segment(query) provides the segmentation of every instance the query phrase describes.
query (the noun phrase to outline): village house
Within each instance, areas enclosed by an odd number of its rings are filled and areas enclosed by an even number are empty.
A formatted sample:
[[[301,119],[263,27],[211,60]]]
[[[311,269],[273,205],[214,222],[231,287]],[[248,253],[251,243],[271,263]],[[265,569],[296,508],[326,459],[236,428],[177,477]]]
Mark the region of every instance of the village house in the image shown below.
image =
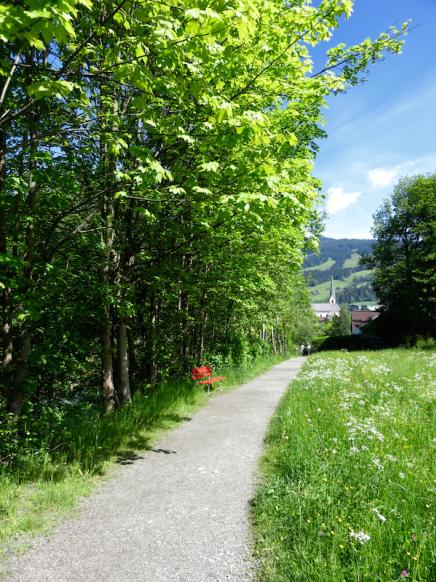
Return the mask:
[[[368,310],[357,310],[351,312],[351,316],[352,334],[357,335],[361,334],[363,330],[362,328],[370,321],[376,319],[380,314],[379,312],[372,310],[366,309]]]

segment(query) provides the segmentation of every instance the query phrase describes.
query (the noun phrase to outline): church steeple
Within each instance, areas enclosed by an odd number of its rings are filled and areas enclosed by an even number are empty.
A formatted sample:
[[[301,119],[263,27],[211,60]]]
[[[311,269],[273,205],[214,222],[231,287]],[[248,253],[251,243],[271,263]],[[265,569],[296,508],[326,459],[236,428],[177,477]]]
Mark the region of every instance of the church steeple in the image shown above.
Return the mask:
[[[336,304],[335,289],[334,284],[334,280],[332,275],[331,280],[331,286],[329,302],[331,304]]]

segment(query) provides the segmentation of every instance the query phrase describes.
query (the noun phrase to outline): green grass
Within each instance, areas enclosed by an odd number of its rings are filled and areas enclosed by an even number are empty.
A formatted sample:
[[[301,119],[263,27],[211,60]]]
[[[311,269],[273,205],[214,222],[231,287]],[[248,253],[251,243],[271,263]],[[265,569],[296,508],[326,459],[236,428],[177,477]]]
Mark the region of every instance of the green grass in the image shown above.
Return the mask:
[[[290,582],[294,581],[335,582],[416,580],[429,582],[436,580],[435,491],[435,440],[434,391],[436,354],[414,349],[359,353],[334,352],[312,356],[282,401],[270,427],[266,451],[261,462],[262,478],[252,508],[255,550],[260,564],[259,581],[264,582]]]
[[[10,550],[19,551],[26,546],[30,536],[49,531],[62,515],[72,511],[83,496],[90,494],[102,479],[110,475],[118,462],[135,457],[136,451],[150,449],[162,433],[177,425],[202,406],[215,394],[232,388],[264,372],[284,358],[271,356],[260,359],[249,365],[225,370],[225,380],[209,395],[204,388],[191,381],[184,381],[160,386],[151,393],[136,395],[131,406],[106,417],[93,411],[76,416],[66,432],[64,445],[49,454],[36,449],[33,456],[28,455],[19,462],[14,471],[0,469],[0,575],[2,570],[1,558]]]
[[[343,268],[354,268],[358,266],[361,255],[358,253],[352,253],[351,257],[347,258],[343,263]]]
[[[307,272],[314,271],[322,271],[329,270],[332,266],[336,264],[336,261],[331,258],[330,258],[323,263],[310,267],[305,268],[304,271],[309,271]]]
[[[368,279],[372,272],[371,270],[362,270],[350,274],[350,275],[344,278],[343,281],[347,284],[355,283],[359,280],[364,278]]]

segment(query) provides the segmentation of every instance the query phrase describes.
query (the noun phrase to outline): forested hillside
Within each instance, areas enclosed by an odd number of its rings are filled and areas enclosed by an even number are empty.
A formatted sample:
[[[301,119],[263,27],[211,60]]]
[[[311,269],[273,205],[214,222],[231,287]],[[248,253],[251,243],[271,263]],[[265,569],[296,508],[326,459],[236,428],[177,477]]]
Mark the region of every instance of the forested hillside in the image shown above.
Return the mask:
[[[310,254],[305,258],[304,267],[306,280],[311,292],[313,302],[322,302],[328,299],[330,289],[331,277],[335,280],[336,296],[339,303],[349,304],[353,303],[376,302],[376,296],[371,285],[371,272],[359,264],[362,256],[366,256],[371,253],[373,241],[361,239],[335,239],[322,237],[320,241],[320,249],[318,254]]]

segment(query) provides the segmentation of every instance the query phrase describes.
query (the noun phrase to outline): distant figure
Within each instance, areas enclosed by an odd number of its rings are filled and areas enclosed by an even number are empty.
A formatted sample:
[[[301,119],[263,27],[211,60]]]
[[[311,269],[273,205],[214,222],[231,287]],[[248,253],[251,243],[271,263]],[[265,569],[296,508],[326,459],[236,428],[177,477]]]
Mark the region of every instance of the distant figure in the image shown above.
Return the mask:
[[[303,356],[307,355],[310,353],[311,345],[309,344],[305,344],[303,343],[300,347],[300,354]]]

